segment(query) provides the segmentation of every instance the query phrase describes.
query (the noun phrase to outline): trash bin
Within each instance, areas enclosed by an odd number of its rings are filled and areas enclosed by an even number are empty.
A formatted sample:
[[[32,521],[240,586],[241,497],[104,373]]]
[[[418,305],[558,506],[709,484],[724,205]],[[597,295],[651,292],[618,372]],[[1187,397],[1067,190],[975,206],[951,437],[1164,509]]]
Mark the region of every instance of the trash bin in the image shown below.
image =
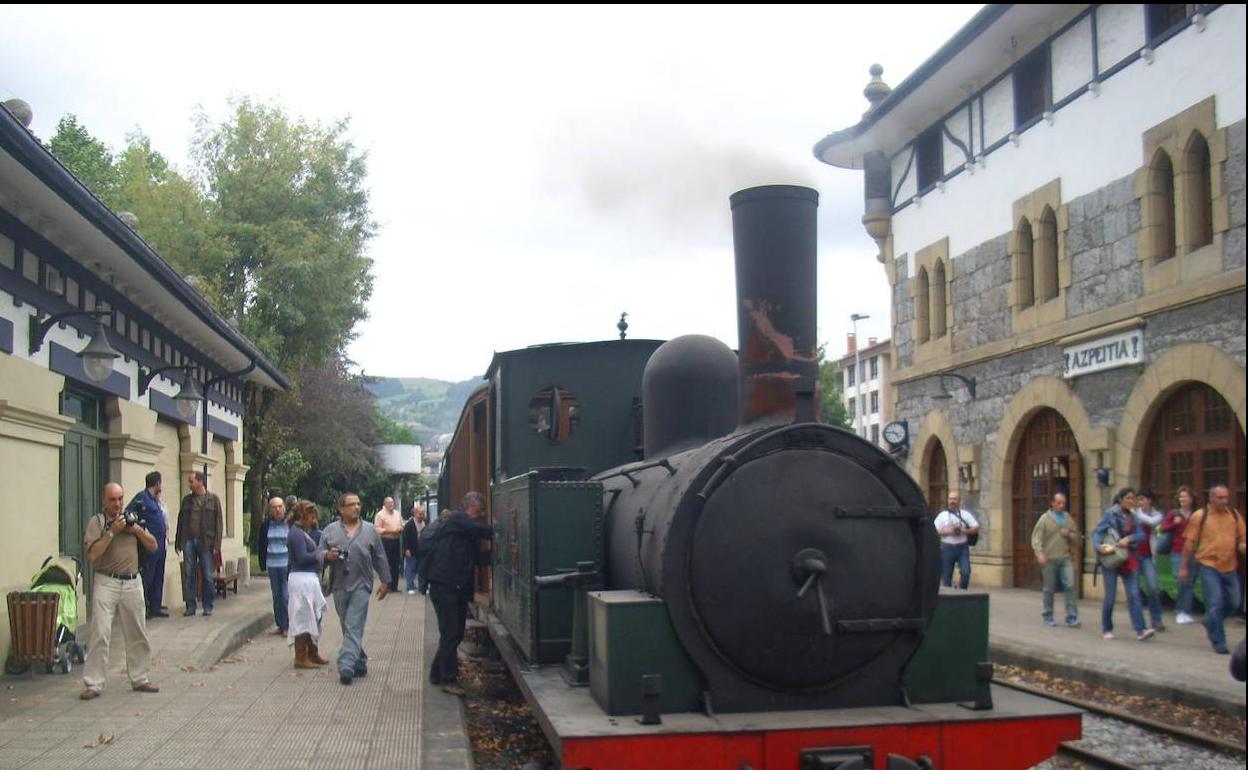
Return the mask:
[[[54,593],[14,591],[6,594],[11,636],[11,651],[6,662],[6,670],[15,673],[27,670],[32,664],[43,664],[46,671],[51,672],[56,645],[55,633],[60,597]]]

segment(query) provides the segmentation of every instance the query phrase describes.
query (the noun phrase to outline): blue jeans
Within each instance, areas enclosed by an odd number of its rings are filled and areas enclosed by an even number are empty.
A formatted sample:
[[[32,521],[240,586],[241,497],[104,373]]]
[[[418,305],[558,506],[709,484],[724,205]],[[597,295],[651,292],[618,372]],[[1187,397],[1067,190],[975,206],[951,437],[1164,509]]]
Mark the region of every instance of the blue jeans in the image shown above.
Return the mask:
[[[1065,598],[1066,623],[1073,623],[1078,621],[1078,606],[1075,592],[1073,562],[1070,558],[1056,560],[1050,559],[1041,567],[1043,580],[1042,599],[1042,616],[1044,620],[1049,621],[1053,620],[1053,607],[1056,585],[1060,580]]]
[[[275,624],[280,631],[285,632],[289,626],[287,606],[288,602],[288,595],[287,582],[289,574],[289,567],[278,567],[268,566],[267,571],[270,583],[273,605]]]
[[[1238,608],[1240,601],[1240,588],[1236,570],[1222,573],[1211,567],[1202,564],[1198,566],[1206,610],[1204,624],[1209,641],[1215,648],[1226,649],[1226,638],[1223,623],[1224,619]]]
[[[1189,559],[1189,580],[1185,583],[1180,580],[1179,576],[1182,560],[1182,554],[1171,552],[1170,558],[1174,580],[1178,587],[1177,610],[1190,615],[1193,608],[1194,585],[1198,572],[1198,565],[1194,557]]]
[[[942,576],[942,584],[947,587],[951,587],[954,566],[956,562],[959,568],[960,580],[959,588],[965,590],[969,587],[970,571],[970,549],[967,544],[953,545],[942,543],[941,548]]]
[[[335,608],[339,617],[342,635],[342,644],[337,659],[337,669],[341,672],[347,671],[356,672],[366,669],[368,657],[363,648],[363,639],[371,593],[370,587],[362,585],[350,591],[340,591],[333,594]]]
[[[1153,557],[1148,557],[1139,557],[1138,561],[1140,565],[1139,574],[1142,578],[1140,588],[1142,593],[1146,591],[1153,628],[1163,625],[1163,620],[1158,575]]]
[[[160,611],[163,604],[163,588],[166,557],[166,544],[163,533],[157,540],[159,546],[155,551],[144,554],[143,580],[145,598],[147,605],[147,615],[150,616]]]
[[[422,593],[426,590],[426,581],[417,575],[417,571],[419,566],[419,559],[416,557],[404,557],[404,572],[407,590],[410,591],[419,589]]]
[[[1138,635],[1146,629],[1142,606],[1142,599],[1139,590],[1137,572],[1123,574],[1116,569],[1103,570],[1103,576],[1105,580],[1105,596],[1102,611],[1102,627],[1104,632],[1113,632],[1113,611],[1116,598],[1117,582],[1120,577],[1125,587],[1128,603],[1129,617]]]
[[[193,615],[197,610],[196,595],[196,573],[202,574],[203,604],[205,612],[211,612],[213,608],[214,593],[213,570],[213,545],[199,539],[191,539],[184,543],[183,550],[185,565],[184,599],[187,612]]]

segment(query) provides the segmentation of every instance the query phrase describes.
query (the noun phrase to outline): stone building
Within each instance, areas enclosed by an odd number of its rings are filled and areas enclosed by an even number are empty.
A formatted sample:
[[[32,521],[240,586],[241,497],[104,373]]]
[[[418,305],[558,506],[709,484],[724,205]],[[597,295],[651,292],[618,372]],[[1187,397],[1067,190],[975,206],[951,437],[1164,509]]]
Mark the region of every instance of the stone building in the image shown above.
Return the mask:
[[[276,389],[290,386],[284,376],[135,233],[132,226],[102,203],[29,132],[29,108],[14,99],[0,108],[0,488],[4,494],[0,548],[0,592],[24,590],[45,557],[63,553],[82,558],[85,523],[100,510],[100,490],[107,480],[121,483],[128,499],[143,489],[145,475],[154,469],[163,473],[163,500],[171,515],[171,531],[191,471],[207,471],[209,490],[220,496],[225,509],[224,561],[247,564],[244,539],[243,382]],[[170,545],[166,569],[165,604],[180,606],[179,563]],[[0,602],[0,652],[9,651],[10,629],[6,607]],[[87,607],[79,601],[79,618],[86,619]]]
[[[891,382],[891,340],[880,341],[873,337],[868,338],[868,345],[859,351],[855,334],[847,334],[847,354],[836,362],[842,377],[842,399],[852,430],[881,448],[888,448],[880,433],[883,426],[892,420],[893,396]]]
[[[1029,545],[1030,530],[1054,491],[1068,492],[1075,515],[1089,533],[1116,486],[1151,486],[1166,507],[1179,484],[1203,491],[1215,482],[1228,483],[1241,510],[1245,503],[1245,6],[1128,5],[995,5],[986,7],[910,77],[890,91],[876,66],[865,92],[871,106],[859,124],[821,139],[814,152],[825,164],[865,170],[865,227],[876,241],[892,287],[895,417],[909,423],[909,471],[930,494],[957,483],[985,526],[973,555],[975,581],[985,586],[1039,586],[1039,572]],[[1090,591],[1093,563],[1085,552],[1081,585]]]

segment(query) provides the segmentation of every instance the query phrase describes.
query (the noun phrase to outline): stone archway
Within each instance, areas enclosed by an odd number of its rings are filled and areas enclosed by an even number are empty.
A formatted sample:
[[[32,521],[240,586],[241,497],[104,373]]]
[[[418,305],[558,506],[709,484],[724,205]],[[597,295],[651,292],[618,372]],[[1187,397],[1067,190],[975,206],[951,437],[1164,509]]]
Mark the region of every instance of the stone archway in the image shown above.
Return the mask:
[[[1112,428],[1094,427],[1087,410],[1065,381],[1050,376],[1030,380],[1010,401],[1002,418],[993,447],[991,463],[993,482],[982,497],[985,515],[994,526],[989,527],[990,550],[1004,561],[1001,580],[1004,586],[1012,581],[1013,557],[1011,552],[1014,534],[1009,515],[1013,500],[1014,468],[1019,446],[1032,419],[1041,409],[1050,408],[1058,412],[1068,425],[1081,454],[1084,468],[1096,468],[1099,461],[1112,450],[1114,436]],[[1082,478],[1085,508],[1094,508],[1098,498],[1095,474],[1090,471]],[[1099,517],[1094,513],[1084,517],[1088,528],[1094,526]]]
[[[1170,397],[1183,387],[1192,383],[1207,385],[1225,400],[1234,414],[1241,434],[1245,429],[1248,406],[1248,385],[1245,381],[1245,371],[1230,356],[1208,344],[1188,344],[1171,349],[1161,356],[1138,381],[1129,398],[1121,421],[1116,450],[1115,465],[1125,470],[1129,484],[1138,484],[1142,477],[1148,439],[1157,416]]]
[[[959,447],[954,434],[953,426],[943,411],[935,410],[928,413],[912,444],[914,448],[909,457],[909,473],[925,491],[929,484],[929,461],[936,442],[942,446],[945,453],[949,469],[955,474],[959,455]],[[951,483],[956,477],[955,475],[950,478]]]

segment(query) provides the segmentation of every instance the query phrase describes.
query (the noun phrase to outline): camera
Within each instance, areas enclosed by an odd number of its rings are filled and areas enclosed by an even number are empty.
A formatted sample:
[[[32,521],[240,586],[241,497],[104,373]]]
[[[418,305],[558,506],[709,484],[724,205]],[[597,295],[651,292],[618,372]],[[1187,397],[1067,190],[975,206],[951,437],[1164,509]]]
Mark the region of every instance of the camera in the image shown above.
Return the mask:
[[[125,508],[120,515],[127,527],[140,524],[142,511],[143,511],[142,503],[138,501],[133,501],[130,505]]]
[[[339,562],[346,562],[348,559],[348,551],[344,548],[339,548],[337,557]]]

